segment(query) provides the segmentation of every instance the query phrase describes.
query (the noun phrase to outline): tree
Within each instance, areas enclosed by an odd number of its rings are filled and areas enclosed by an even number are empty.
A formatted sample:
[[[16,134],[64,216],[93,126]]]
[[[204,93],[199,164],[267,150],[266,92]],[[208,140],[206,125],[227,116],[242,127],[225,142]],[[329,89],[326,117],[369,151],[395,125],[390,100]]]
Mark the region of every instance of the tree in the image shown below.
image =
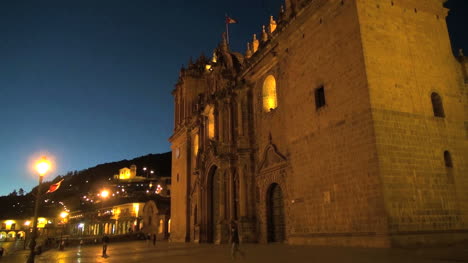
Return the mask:
[[[9,195],[10,196],[18,196],[18,194],[15,188]]]
[[[18,194],[21,196],[24,196],[25,192],[23,188],[21,188],[18,190]]]

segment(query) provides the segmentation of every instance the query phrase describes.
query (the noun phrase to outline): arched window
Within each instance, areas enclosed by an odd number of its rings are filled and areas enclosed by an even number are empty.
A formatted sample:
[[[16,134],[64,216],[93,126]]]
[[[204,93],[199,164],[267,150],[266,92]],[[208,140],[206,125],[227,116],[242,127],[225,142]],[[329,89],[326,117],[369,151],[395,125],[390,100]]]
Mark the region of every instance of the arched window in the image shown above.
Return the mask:
[[[436,117],[445,117],[444,109],[443,107],[442,100],[439,94],[438,94],[434,92],[431,95],[431,99],[434,115]]]
[[[450,152],[448,151],[444,151],[444,155],[445,167],[448,168],[453,168],[453,164]]]
[[[262,94],[263,98],[263,108],[265,112],[269,112],[272,110],[277,108],[277,100],[276,85],[276,81],[273,75],[268,75],[270,76],[267,76],[263,84]]]

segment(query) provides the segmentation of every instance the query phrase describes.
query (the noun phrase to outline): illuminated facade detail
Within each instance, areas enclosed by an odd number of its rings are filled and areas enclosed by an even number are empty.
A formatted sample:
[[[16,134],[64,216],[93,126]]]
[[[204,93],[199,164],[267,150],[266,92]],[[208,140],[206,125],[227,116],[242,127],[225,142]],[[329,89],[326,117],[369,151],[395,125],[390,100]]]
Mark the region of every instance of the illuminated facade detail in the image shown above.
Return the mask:
[[[378,5],[368,0],[336,1],[286,0],[286,8],[278,18],[277,28],[271,34],[262,34],[261,45],[255,37],[245,56],[230,50],[224,37],[215,50],[217,62],[212,64],[204,56],[180,71],[179,79],[173,92],[177,119],[170,141],[172,149],[181,149],[180,158],[172,158],[172,174],[177,183],[172,186],[171,219],[171,240],[181,242],[227,243],[229,239],[229,221],[239,222],[241,242],[279,242],[301,244],[389,247],[458,242],[468,239],[468,222],[466,204],[468,200],[468,182],[464,177],[468,172],[468,147],[466,143],[468,72],[468,58],[463,55],[453,57],[445,21],[447,11],[438,0],[393,1],[393,5]],[[194,132],[199,132],[200,138],[196,163],[191,142]],[[207,110],[214,109],[214,132],[210,134]],[[418,36],[418,41],[408,41],[406,36]],[[203,69],[208,62],[212,71]],[[407,12],[416,8],[418,12]]]
[[[170,203],[169,199],[159,198],[153,200],[147,201],[144,205],[142,211],[142,227],[141,231],[147,234],[152,235],[156,234],[158,239],[167,239],[169,236],[170,207]]]
[[[277,24],[273,17],[274,16],[270,16],[270,25],[269,30],[270,28],[270,34],[274,32],[276,30],[277,26]]]
[[[32,219],[14,219],[0,220],[0,241],[5,241],[24,240],[32,227]],[[58,229],[58,225],[60,221],[59,218],[50,218],[38,217],[38,230],[39,236],[43,235],[47,235],[51,236],[57,233]]]
[[[257,51],[259,47],[259,41],[256,36],[256,34],[253,34],[252,45],[252,49],[253,53],[257,52]]]
[[[263,95],[263,105],[264,111],[268,112],[272,110],[277,108],[277,100],[276,81],[274,77],[275,76],[270,75],[268,76],[267,76],[263,84],[263,89],[262,87]]]
[[[100,235],[104,234],[111,235],[120,235],[137,232],[141,229],[140,225],[142,218],[141,208],[143,207],[145,203],[139,202],[133,203],[126,203],[109,207],[104,207],[96,211],[83,212],[81,211],[75,211],[70,213],[70,223],[72,226],[72,235]]]
[[[119,174],[114,176],[116,178],[122,180],[128,180],[135,179],[137,175],[137,169],[136,165],[131,165],[130,168],[125,167],[120,169],[119,172]]]
[[[213,139],[215,136],[215,119],[214,110],[214,106],[208,106],[206,111],[207,119],[207,129],[208,137],[209,139]]]
[[[197,134],[196,133],[193,137],[193,155],[196,156],[197,156],[199,148],[199,135]]]

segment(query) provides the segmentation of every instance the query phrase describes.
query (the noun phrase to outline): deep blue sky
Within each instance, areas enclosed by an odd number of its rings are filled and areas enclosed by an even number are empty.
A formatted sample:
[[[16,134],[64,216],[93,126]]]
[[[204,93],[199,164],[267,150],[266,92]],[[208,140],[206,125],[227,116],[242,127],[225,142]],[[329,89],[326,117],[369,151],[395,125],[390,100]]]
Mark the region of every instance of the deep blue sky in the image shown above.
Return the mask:
[[[207,56],[216,47],[225,28],[224,17],[225,12],[238,20],[239,24],[231,25],[230,30],[232,49],[244,52],[246,42],[267,23],[270,15],[277,16],[282,0],[238,0],[234,1],[206,0],[195,1],[191,0],[77,0],[73,1],[53,0],[0,0],[0,95],[2,99],[0,106],[0,163],[2,167],[0,174],[0,196],[22,187],[28,192],[35,184],[37,179],[30,170],[31,159],[45,152],[55,157],[56,167],[46,180],[68,171],[85,169],[101,163],[129,159],[150,153],[170,151],[168,140],[173,128],[173,105],[171,92],[182,64],[187,64],[189,57],[198,57],[203,51]],[[466,32],[461,25],[467,25],[467,0],[453,0],[447,5],[454,9],[449,19],[451,33],[456,45],[468,51]]]

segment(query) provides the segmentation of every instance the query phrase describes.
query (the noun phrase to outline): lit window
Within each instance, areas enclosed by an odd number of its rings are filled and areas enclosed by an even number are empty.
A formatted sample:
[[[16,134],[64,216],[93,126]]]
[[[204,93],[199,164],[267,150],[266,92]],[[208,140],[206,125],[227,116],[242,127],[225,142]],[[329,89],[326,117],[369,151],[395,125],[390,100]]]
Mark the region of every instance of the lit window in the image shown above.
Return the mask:
[[[275,78],[271,75],[269,75],[265,80],[263,84],[262,94],[263,96],[263,107],[264,111],[269,112],[272,110],[277,108],[277,101],[276,86],[276,82]]]

